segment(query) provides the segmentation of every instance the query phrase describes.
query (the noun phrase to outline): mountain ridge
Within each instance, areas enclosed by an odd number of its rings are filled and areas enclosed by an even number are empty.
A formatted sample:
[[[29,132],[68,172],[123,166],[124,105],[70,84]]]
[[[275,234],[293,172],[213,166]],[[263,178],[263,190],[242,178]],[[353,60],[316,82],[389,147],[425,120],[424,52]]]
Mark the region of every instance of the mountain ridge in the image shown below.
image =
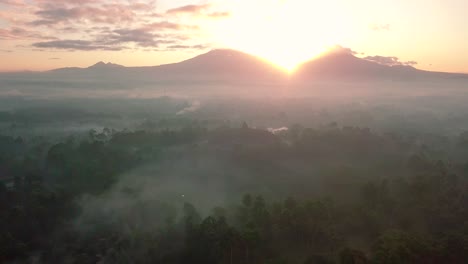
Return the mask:
[[[278,74],[285,74],[286,70],[254,55],[231,49],[215,49],[210,51],[179,62],[150,66],[138,66],[128,67],[110,62],[106,63],[100,61],[86,68],[73,67],[69,67],[54,69],[46,72],[61,70],[100,69],[120,68],[123,69],[154,69],[163,68],[167,69],[180,68],[177,70],[194,70],[192,74],[199,74],[204,70],[219,74],[224,70],[237,72],[248,70],[256,74],[254,66],[265,67],[264,71],[276,72]],[[348,75],[353,74],[362,74],[362,71],[368,71],[371,73],[378,73],[382,74],[382,71],[391,70],[392,72],[383,75],[387,75],[395,74],[395,70],[404,71],[423,73],[432,73],[440,75],[446,74],[453,75],[468,75],[467,73],[446,72],[422,70],[409,65],[386,65],[373,61],[358,57],[350,53],[332,51],[316,58],[301,63],[290,75],[295,76],[301,75],[308,71],[311,73],[329,75],[330,71],[334,70],[336,74]],[[244,65],[251,62],[254,65]],[[188,68],[193,66],[195,69]]]
[[[295,71],[289,74],[284,70],[263,59],[253,55],[232,49],[216,49],[179,62],[154,66],[128,67],[110,62],[100,61],[88,67],[83,68],[75,67],[60,68],[44,72],[23,73],[27,74],[44,74],[53,78],[90,78],[111,77],[114,81],[121,80],[129,81],[134,80],[144,80],[150,82],[166,82],[175,83],[179,81],[189,84],[193,82],[201,84],[203,81],[208,82],[230,83],[234,82],[251,83],[265,82],[270,83],[290,82],[297,83],[308,83],[312,81],[355,81],[360,82],[380,80],[385,81],[402,81],[444,79],[459,79],[468,80],[468,74],[425,71],[403,64],[390,66],[382,64],[356,56],[348,50],[342,49],[324,54],[314,59],[306,61],[298,66]]]
[[[87,69],[91,69],[93,68],[97,69],[110,68],[117,68],[126,67],[122,65],[116,64],[110,62],[106,63],[102,61],[100,61],[96,63],[95,64],[88,67],[87,68]]]

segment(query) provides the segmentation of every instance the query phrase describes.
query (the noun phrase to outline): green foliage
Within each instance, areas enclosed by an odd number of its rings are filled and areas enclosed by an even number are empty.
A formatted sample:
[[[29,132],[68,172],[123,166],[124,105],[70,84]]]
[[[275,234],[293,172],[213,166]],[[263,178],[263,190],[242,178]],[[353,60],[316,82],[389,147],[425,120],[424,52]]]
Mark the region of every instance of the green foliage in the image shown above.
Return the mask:
[[[426,263],[426,254],[431,251],[428,243],[421,238],[406,233],[402,231],[394,230],[387,231],[379,238],[374,246],[375,258],[376,262],[385,264],[388,263]]]
[[[468,157],[456,152],[447,157],[437,156],[427,146],[421,147],[418,139],[406,139],[401,136],[375,133],[367,129],[349,127],[341,128],[334,124],[321,129],[306,129],[296,125],[290,133],[278,137],[265,131],[251,128],[225,128],[211,130],[196,126],[178,130],[120,131],[109,129],[91,131],[86,138],[70,138],[59,141],[6,137],[0,138],[0,262],[15,261],[22,263],[35,256],[45,263],[187,263],[334,263],[352,264],[375,263],[461,263],[468,258],[468,207],[468,172],[466,165]],[[120,175],[146,164],[157,166],[165,162],[176,162],[181,157],[213,157],[214,162],[206,164],[197,159],[187,169],[191,177],[207,185],[225,178],[226,192],[237,201],[214,208],[211,213],[188,197],[169,198],[163,201],[142,196],[138,188],[119,186]],[[98,208],[91,217],[83,212],[85,198],[107,199],[117,186],[121,189],[119,194],[134,201],[115,208]],[[222,157],[234,165],[212,176],[192,174],[196,167],[217,166]],[[446,146],[449,151],[457,146]]]

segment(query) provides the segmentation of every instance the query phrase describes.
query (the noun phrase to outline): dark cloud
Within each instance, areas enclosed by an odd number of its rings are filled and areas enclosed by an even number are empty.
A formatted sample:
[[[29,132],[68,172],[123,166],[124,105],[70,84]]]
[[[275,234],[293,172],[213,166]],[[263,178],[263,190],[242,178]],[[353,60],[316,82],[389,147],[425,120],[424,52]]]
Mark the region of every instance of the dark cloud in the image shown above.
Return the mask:
[[[102,31],[94,35],[93,40],[78,40],[74,39],[68,40],[59,40],[34,43],[32,47],[46,49],[60,49],[85,51],[100,50],[114,50],[116,51],[131,48],[151,48],[174,49],[185,49],[189,48],[196,49],[200,49],[205,48],[205,46],[197,45],[187,45],[183,43],[190,39],[179,32],[171,34],[159,34],[153,33],[153,29],[161,29],[166,28],[175,29],[182,26],[175,24],[160,24],[154,23],[141,28],[133,29],[118,29],[112,30],[106,27],[96,28],[96,30],[101,29]]]
[[[54,8],[52,9],[47,9],[39,11],[38,10],[35,14],[47,21],[54,21],[67,20],[67,19],[80,17],[83,13],[83,10],[79,8]]]
[[[139,28],[131,29],[122,28],[113,30],[105,29],[96,36],[96,42],[101,45],[124,46],[130,43],[138,47],[146,48],[151,47],[155,48],[161,45],[175,45],[182,41],[190,40],[190,37],[184,33],[184,29],[193,30],[199,29],[196,26],[186,25],[168,22],[155,22]]]
[[[113,4],[109,4],[107,5],[103,5],[99,7],[90,6],[70,7],[72,8],[64,7],[55,7],[43,9],[35,13],[39,19],[32,21],[31,24],[36,26],[45,25],[53,25],[64,22],[79,21],[88,21],[96,23],[105,23],[112,24],[132,21],[136,18],[137,14],[134,10],[131,9],[129,5]]]
[[[413,66],[417,64],[417,62],[413,61],[403,62],[399,60],[399,58],[391,56],[392,57],[378,56],[368,56],[364,58],[366,60],[378,63],[383,65],[390,66]]]
[[[98,50],[104,50],[115,51],[122,50],[122,47],[114,47],[106,45],[99,45],[93,41],[79,40],[56,40],[53,41],[33,43],[32,46],[38,48],[56,49],[75,50],[87,51]]]
[[[112,34],[107,35],[102,39],[104,43],[113,45],[117,44],[130,43],[134,43],[142,47],[149,47],[154,46],[154,47],[158,46],[159,42],[154,39],[162,37],[160,35],[154,34],[150,32],[143,29],[120,29],[114,30]]]
[[[50,49],[60,49],[85,51],[100,50],[122,50],[130,47],[153,48],[169,45],[182,49],[184,47],[191,47],[194,49],[199,49],[202,47],[197,45],[191,46],[182,44],[178,44],[185,38],[178,34],[156,34],[151,31],[155,28],[178,28],[179,26],[175,24],[152,24],[146,27],[134,29],[122,29],[110,30],[108,27],[98,28],[104,30],[98,34],[96,34],[94,40],[78,40],[74,39],[70,40],[60,40],[34,43],[33,46],[37,48]],[[129,44],[133,44],[133,46],[128,46]]]
[[[178,14],[187,14],[202,17],[218,18],[229,16],[229,12],[213,12],[211,4],[188,5],[168,10],[167,12],[156,10],[156,0],[141,0],[137,1],[121,0],[108,0],[104,1],[84,0],[0,0],[0,3],[7,4],[5,12],[0,12],[0,17],[11,25],[9,28],[0,29],[0,39],[15,40],[31,40],[31,44],[24,46],[37,51],[52,49],[87,51],[97,50],[150,49],[167,50],[168,46],[197,49],[202,48],[197,45],[193,45],[196,34],[200,29],[195,19],[190,24],[182,23],[182,19]],[[46,32],[52,36],[60,36],[60,38],[43,36],[37,32]]]
[[[45,36],[36,31],[33,31],[26,29],[18,27],[12,27],[8,29],[1,29],[0,27],[0,39],[6,40],[25,39],[54,39],[54,37],[51,37]]]

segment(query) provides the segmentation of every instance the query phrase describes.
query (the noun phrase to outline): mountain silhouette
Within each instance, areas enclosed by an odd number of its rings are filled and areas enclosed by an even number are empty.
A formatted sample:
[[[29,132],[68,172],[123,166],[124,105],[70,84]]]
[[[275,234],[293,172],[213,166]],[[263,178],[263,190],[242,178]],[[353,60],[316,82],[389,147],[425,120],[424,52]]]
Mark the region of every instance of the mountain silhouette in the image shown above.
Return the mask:
[[[101,61],[87,68],[90,69],[104,69],[119,68],[123,68],[124,66],[116,64],[110,63],[111,62],[105,63]]]
[[[259,58],[239,51],[226,49],[217,49],[184,61],[177,63],[163,65],[159,66],[151,67],[154,74],[160,78],[181,79],[209,80],[214,81],[243,81],[241,82],[251,81],[255,82],[260,81],[277,81],[286,77],[286,73],[279,68],[270,63]]]
[[[211,83],[228,83],[239,82],[243,83],[274,82],[278,82],[286,79],[286,73],[281,69],[266,61],[254,56],[239,51],[226,49],[217,49],[181,62],[161,65],[157,66],[135,67],[125,67],[117,64],[100,62],[86,68],[78,68],[74,67],[57,69],[45,72],[55,78],[65,77],[68,78],[84,78],[88,79],[108,77],[115,81],[120,79],[129,82],[133,80],[138,80],[147,82],[164,83],[200,83],[204,82]]]
[[[407,81],[422,80],[437,79],[441,78],[446,79],[460,78],[468,78],[467,74],[432,72],[420,70],[408,65],[401,64],[395,65],[386,65],[382,64],[362,58],[357,57],[348,51],[341,49],[333,50],[317,58],[302,64],[298,67],[293,77],[295,81],[300,82],[317,80],[320,81],[356,81],[360,82],[365,81]]]
[[[413,78],[418,74],[418,70],[410,66],[405,66],[401,65],[393,66],[384,65],[357,57],[350,53],[342,51],[333,51],[299,66],[295,74],[295,78],[298,80],[354,80],[358,81],[384,79],[404,79]]]
[[[436,81],[443,80],[468,81],[468,74],[442,73],[419,70],[411,66],[401,65],[390,66],[357,57],[343,49],[330,52],[300,65],[295,72],[289,75],[283,70],[264,60],[252,55],[235,50],[225,49],[217,49],[177,63],[156,66],[138,67],[127,67],[112,63],[99,62],[86,68],[79,68],[73,67],[57,69],[45,72],[31,72],[15,73],[14,79],[30,78],[52,81],[63,84],[69,81],[78,82],[82,81],[98,83],[103,86],[122,87],[131,87],[142,83],[147,87],[159,87],[163,85],[195,86],[232,85],[246,85],[254,87],[256,85],[280,85],[284,84],[306,86],[314,81],[325,82],[355,83],[353,82],[372,83],[382,81],[386,82],[391,81]],[[10,78],[13,74],[3,73],[0,78]]]

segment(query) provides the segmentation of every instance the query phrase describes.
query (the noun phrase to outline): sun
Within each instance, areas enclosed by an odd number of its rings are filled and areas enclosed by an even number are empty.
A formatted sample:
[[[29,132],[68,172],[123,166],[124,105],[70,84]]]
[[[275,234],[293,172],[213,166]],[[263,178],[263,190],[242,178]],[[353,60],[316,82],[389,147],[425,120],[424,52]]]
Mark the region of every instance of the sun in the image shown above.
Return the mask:
[[[334,21],[330,22],[324,10],[330,10],[321,4],[320,8],[304,6],[304,1],[273,1],[259,0],[246,2],[240,1],[230,7],[233,12],[229,19],[211,26],[211,31],[216,43],[222,47],[236,49],[262,58],[286,70],[291,72],[301,63],[318,56],[332,46],[340,42],[340,37],[339,27],[335,26]]]

